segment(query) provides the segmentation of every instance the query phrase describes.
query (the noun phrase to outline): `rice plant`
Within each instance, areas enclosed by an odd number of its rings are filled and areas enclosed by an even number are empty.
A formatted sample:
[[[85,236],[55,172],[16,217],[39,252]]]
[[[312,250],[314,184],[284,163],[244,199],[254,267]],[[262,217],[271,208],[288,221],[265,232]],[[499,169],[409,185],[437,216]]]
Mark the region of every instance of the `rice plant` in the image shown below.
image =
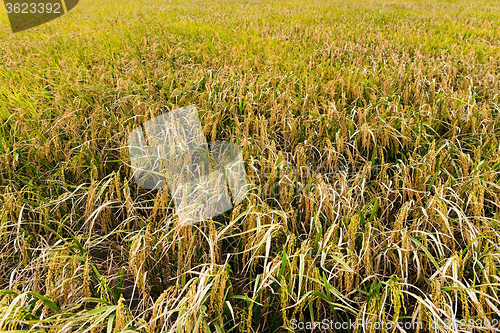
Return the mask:
[[[499,326],[500,210],[500,89],[499,52],[500,5],[495,1],[318,1],[289,0],[109,1],[82,0],[73,11],[47,24],[12,35],[6,15],[0,20],[0,221],[0,331],[13,332],[405,332],[496,332]],[[231,210],[215,218],[192,225],[180,224],[169,189],[148,190],[135,185],[126,140],[136,127],[161,114],[188,105],[198,106],[206,140],[232,142],[241,146],[251,193]]]

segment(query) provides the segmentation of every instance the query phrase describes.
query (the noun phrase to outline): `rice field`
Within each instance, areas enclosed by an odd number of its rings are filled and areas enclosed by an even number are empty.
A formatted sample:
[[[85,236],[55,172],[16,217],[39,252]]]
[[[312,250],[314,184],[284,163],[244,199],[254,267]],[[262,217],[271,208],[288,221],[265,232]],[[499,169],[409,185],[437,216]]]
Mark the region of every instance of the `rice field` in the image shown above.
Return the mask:
[[[109,1],[83,0],[70,13],[39,27],[13,34],[2,6],[0,18],[0,331],[5,332],[417,332],[497,332],[500,325],[500,58],[500,3],[496,1],[426,1],[213,0]],[[127,139],[136,127],[166,112],[189,105],[197,106],[207,141],[229,141],[241,147],[251,191],[245,199],[223,215],[192,225],[181,225],[168,189],[148,191],[134,184]]]

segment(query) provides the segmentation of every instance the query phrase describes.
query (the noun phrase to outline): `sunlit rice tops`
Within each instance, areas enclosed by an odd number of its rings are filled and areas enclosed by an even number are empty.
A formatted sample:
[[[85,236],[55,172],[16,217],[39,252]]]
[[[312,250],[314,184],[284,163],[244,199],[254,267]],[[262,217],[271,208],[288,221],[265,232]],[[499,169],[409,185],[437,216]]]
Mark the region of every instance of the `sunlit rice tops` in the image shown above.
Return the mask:
[[[322,321],[414,321],[437,325],[443,332],[473,331],[472,327],[445,325],[463,320],[481,333],[498,319],[499,169],[499,7],[491,1],[368,2],[364,1],[198,1],[119,1],[105,3],[88,0],[57,20],[22,33],[11,34],[6,17],[1,21],[0,108],[0,287],[0,330],[90,332],[138,331],[143,332],[279,332],[292,330],[292,323]],[[127,139],[133,129],[164,113],[188,105],[198,106],[206,140],[232,142],[241,146],[250,188],[248,197],[225,214],[196,225],[181,226],[169,190],[144,190],[134,184]]]

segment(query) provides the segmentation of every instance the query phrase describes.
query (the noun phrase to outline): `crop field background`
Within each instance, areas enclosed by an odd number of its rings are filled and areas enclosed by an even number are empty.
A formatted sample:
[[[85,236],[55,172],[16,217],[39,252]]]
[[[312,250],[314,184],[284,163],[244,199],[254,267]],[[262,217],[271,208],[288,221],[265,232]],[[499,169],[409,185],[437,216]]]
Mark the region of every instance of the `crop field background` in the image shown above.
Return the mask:
[[[500,327],[500,261],[500,3],[496,1],[350,1],[288,0],[108,1],[84,0],[74,10],[59,19],[21,33],[11,34],[4,8],[0,17],[0,332],[299,332],[298,323],[330,321],[341,324],[355,321],[417,323],[411,330],[394,327],[316,328],[313,332],[428,332],[430,323],[439,332],[493,332]],[[128,135],[137,126],[161,114],[190,104],[198,107],[207,141],[227,141],[241,145],[252,193],[229,212],[200,224],[181,226],[168,190],[144,190],[133,183],[127,144]]]

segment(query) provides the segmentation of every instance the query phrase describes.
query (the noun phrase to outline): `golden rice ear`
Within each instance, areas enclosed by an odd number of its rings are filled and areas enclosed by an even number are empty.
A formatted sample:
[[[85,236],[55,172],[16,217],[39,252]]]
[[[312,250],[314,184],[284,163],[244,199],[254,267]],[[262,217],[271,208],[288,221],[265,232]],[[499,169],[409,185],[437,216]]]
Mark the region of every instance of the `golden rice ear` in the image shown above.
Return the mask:
[[[147,287],[146,283],[147,279],[149,264],[147,260],[151,250],[151,236],[150,231],[148,226],[143,234],[136,235],[131,244],[129,252],[129,266],[131,270],[135,283],[138,286],[139,290],[145,294],[147,294]]]
[[[117,305],[115,313],[116,316],[115,329],[118,332],[122,331],[132,323],[134,318],[129,308],[125,302],[124,298],[120,298]]]

